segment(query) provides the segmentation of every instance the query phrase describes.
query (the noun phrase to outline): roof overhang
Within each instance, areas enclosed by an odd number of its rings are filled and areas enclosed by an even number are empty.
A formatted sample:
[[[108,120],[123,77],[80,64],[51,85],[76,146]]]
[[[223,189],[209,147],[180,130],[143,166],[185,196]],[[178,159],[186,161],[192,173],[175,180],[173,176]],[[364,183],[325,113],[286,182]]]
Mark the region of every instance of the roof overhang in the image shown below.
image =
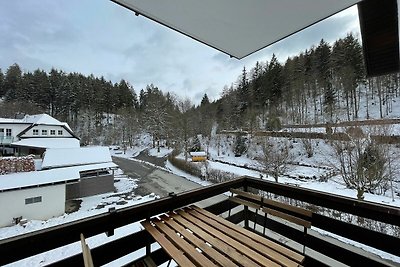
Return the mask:
[[[375,76],[387,74],[400,71],[399,42],[399,23],[398,4],[399,0],[367,0],[360,3],[358,7],[362,40],[367,76]]]
[[[362,35],[368,75],[373,76],[398,71],[399,38],[398,33],[397,0],[338,0],[334,1],[328,0],[257,0],[244,1],[238,0],[171,0],[167,1],[149,0],[110,0],[135,12],[135,14],[144,16],[238,59],[245,57],[276,42],[360,2],[364,7],[359,6]],[[379,62],[379,52],[382,48],[386,51],[385,58],[398,63],[386,64],[384,59]],[[388,40],[393,40],[390,45],[379,44],[376,40],[384,37]],[[386,25],[380,21],[391,21],[389,31],[385,30]],[[379,11],[378,21],[372,17]],[[380,30],[383,34],[376,34],[376,30]]]
[[[204,0],[200,1],[194,0],[171,0],[167,1],[149,0],[144,1],[136,0],[111,0],[141,15],[142,15],[225,53],[233,57],[240,59],[280,40],[357,3],[361,0],[338,0],[334,1],[326,0],[262,0],[252,0],[248,1],[234,0]]]

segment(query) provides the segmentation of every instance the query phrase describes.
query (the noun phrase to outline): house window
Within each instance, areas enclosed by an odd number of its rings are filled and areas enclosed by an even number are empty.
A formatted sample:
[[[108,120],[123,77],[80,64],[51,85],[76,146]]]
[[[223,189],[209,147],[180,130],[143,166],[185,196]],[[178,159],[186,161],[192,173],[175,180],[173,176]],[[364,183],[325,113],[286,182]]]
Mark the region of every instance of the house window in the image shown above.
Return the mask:
[[[42,202],[42,196],[39,196],[35,197],[27,198],[26,197],[25,202],[26,205],[35,203]]]
[[[0,128],[0,136],[4,136],[4,128]]]
[[[39,130],[37,129],[33,129],[33,135],[39,135]]]
[[[58,135],[63,135],[63,131],[62,130],[58,130]]]
[[[6,136],[12,136],[12,129],[6,129]]]
[[[42,130],[41,133],[43,135],[47,135],[47,130]]]
[[[50,130],[50,135],[55,135],[56,131],[54,130]]]

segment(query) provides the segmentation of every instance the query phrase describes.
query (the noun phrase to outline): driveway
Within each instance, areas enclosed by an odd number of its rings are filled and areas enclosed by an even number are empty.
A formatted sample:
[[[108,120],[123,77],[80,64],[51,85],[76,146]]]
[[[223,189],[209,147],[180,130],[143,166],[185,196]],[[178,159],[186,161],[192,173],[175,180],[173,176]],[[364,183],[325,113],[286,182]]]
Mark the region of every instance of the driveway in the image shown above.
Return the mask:
[[[132,178],[138,179],[138,187],[135,191],[136,194],[141,195],[145,195],[153,193],[161,197],[166,196],[171,192],[177,193],[189,190],[200,187],[201,185],[190,181],[184,178],[167,172],[145,163],[138,162],[123,158],[113,157],[113,162],[117,164],[124,172],[127,175]]]
[[[113,157],[113,162],[117,164],[124,172],[127,175],[132,178],[138,179],[138,187],[135,191],[135,194],[144,196],[153,193],[161,197],[165,197],[171,192],[178,193],[201,187],[201,185],[188,180],[180,176],[164,171],[145,163],[138,162],[123,158]],[[212,204],[218,201],[221,201],[227,197],[220,195],[203,201],[197,204],[201,207],[204,207]]]

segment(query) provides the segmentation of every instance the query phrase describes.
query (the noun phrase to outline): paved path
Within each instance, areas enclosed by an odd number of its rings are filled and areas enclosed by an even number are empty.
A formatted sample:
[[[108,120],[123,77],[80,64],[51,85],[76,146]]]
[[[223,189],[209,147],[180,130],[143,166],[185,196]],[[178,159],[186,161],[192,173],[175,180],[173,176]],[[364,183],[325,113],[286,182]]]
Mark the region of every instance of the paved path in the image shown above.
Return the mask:
[[[165,197],[171,192],[178,193],[201,187],[202,186],[184,178],[167,172],[147,164],[138,162],[123,158],[113,157],[113,162],[117,164],[129,177],[138,179],[138,188],[134,191],[138,195],[146,195],[153,193],[161,197]],[[226,198],[225,196],[221,195],[203,201],[197,204],[201,207],[207,206]]]
[[[155,167],[151,165],[122,158],[113,157],[113,161],[123,170],[125,174],[132,178],[138,179],[138,187],[135,191],[136,194],[141,195],[146,195],[151,193],[155,193],[161,197],[167,196],[171,192],[177,193],[200,187],[200,185],[193,182],[189,181],[182,177],[166,172]]]

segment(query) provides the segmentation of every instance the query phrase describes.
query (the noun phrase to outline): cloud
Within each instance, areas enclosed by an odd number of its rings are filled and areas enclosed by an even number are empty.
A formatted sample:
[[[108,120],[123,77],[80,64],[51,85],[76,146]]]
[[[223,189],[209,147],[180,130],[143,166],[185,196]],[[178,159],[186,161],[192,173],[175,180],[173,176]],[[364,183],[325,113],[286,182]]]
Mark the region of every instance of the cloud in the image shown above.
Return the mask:
[[[4,70],[14,63],[18,63],[22,69],[29,71],[39,68],[49,71],[53,67],[69,72],[80,72],[86,75],[102,76],[114,82],[124,79],[130,82],[137,92],[151,82],[164,91],[172,89],[180,98],[189,97],[198,105],[205,92],[211,100],[218,98],[224,86],[235,82],[244,65],[248,71],[254,66],[256,61],[266,62],[274,52],[282,63],[288,56],[292,56],[318,42],[322,37],[330,43],[350,31],[357,31],[357,10],[353,8],[339,14],[241,60],[237,60],[141,16],[137,17],[130,11],[110,1],[84,0],[18,0],[18,1],[0,1],[0,36],[5,37],[0,39],[0,67]]]

